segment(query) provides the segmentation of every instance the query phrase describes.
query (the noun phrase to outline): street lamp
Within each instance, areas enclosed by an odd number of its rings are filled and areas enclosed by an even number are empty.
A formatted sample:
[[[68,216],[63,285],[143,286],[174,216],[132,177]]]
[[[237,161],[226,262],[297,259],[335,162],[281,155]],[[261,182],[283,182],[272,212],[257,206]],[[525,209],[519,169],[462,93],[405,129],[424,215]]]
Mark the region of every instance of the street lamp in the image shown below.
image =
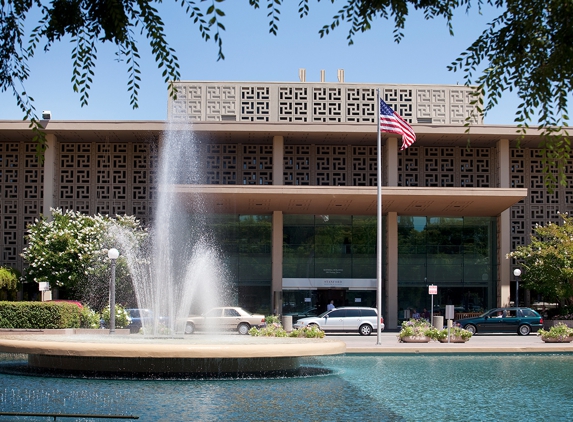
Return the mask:
[[[518,297],[519,291],[519,278],[522,272],[519,268],[515,268],[517,269],[514,269],[513,273],[516,279],[516,301],[515,306],[518,307],[519,307],[519,295]]]
[[[111,248],[108,252],[108,257],[111,261],[111,270],[110,293],[110,334],[115,334],[115,269],[116,261],[119,256],[119,252],[116,248]]]

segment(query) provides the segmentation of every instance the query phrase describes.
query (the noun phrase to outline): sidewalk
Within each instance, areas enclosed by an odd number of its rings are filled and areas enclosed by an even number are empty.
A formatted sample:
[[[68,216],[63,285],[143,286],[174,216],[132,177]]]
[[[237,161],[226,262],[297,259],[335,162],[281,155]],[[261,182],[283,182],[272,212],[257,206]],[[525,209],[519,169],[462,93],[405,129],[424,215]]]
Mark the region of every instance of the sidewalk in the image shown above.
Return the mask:
[[[365,353],[388,354],[400,354],[417,353],[421,354],[446,353],[573,353],[573,343],[545,343],[534,332],[528,336],[510,335],[474,335],[467,343],[442,343],[434,341],[427,343],[400,343],[397,336],[398,332],[382,332],[380,338],[380,345],[377,344],[377,334],[373,333],[369,336],[361,336],[357,334],[351,334],[339,335],[327,334],[325,338],[340,340],[346,343],[346,353],[350,354]]]

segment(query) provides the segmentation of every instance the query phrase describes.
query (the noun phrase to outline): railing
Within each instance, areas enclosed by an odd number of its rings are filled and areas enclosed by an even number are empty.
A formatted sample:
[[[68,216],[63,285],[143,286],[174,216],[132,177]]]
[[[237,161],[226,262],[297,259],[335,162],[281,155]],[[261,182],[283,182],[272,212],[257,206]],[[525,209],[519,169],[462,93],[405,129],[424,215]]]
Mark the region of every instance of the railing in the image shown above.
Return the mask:
[[[454,320],[458,320],[464,318],[470,318],[479,316],[484,312],[460,312],[454,314]]]
[[[10,416],[41,417],[52,417],[55,422],[57,417],[64,418],[70,418],[103,419],[139,419],[139,416],[129,415],[117,415],[95,414],[73,414],[69,413],[31,412],[4,412],[0,411],[0,416]]]

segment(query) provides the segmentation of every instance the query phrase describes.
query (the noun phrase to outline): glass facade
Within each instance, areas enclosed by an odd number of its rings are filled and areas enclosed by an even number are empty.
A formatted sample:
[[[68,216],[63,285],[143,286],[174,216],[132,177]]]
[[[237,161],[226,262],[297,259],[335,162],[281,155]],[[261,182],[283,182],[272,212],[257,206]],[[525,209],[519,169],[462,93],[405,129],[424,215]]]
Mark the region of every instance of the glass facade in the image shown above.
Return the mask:
[[[476,312],[495,306],[497,289],[496,244],[496,219],[487,217],[468,217],[460,218],[399,216],[398,221],[398,297],[399,320],[407,317],[406,311],[431,309],[431,298],[428,294],[428,284],[438,285],[438,294],[434,296],[434,312],[443,312],[445,305],[453,304],[458,312]],[[283,215],[283,278],[296,279],[367,280],[376,279],[376,216],[300,215]],[[215,240],[221,247],[221,253],[228,273],[230,305],[239,305],[252,312],[271,314],[272,244],[272,215],[218,215],[214,214],[206,221]],[[371,288],[334,286],[330,288],[283,290],[283,314],[301,314],[308,311],[320,313],[332,299],[336,305],[376,306],[376,291]]]
[[[272,270],[271,266],[272,216],[268,215],[232,215],[212,214],[207,221],[207,225],[210,229],[216,243],[220,245],[222,259],[227,269],[227,280],[228,290],[227,295],[228,305],[238,305],[251,312],[261,313],[267,315],[271,313],[271,288]]]
[[[369,216],[311,215],[284,215],[283,238],[283,278],[376,278],[376,217]]]
[[[332,280],[351,279],[376,279],[376,216],[308,215],[284,215],[283,226],[283,277],[295,279],[328,279]],[[283,291],[283,313],[303,317],[308,312],[320,313],[326,310],[326,306],[332,299],[336,306],[376,306],[376,290],[361,288],[359,280],[352,289],[338,287],[335,282],[332,287],[315,290],[296,289]]]
[[[430,312],[431,298],[428,292],[428,285],[433,284],[438,286],[438,294],[434,296],[434,312],[443,312],[445,305],[454,305],[456,312],[478,312],[496,305],[496,278],[497,273],[496,246],[496,219],[488,217],[464,217],[460,218],[442,217],[415,217],[399,216],[398,221],[398,297],[399,319],[408,318],[408,312],[416,308],[419,312],[425,308]]]

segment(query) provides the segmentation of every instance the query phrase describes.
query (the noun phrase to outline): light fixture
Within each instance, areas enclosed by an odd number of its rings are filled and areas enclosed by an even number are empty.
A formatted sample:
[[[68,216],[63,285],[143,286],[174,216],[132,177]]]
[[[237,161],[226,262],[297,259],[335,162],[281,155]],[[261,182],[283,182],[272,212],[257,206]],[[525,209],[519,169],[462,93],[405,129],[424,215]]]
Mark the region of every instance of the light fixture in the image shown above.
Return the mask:
[[[51,111],[47,110],[43,110],[45,111],[42,111],[42,119],[45,120],[50,120],[51,118]]]
[[[108,250],[108,257],[111,262],[111,269],[110,292],[110,334],[115,334],[115,271],[116,261],[119,256],[119,252],[116,248],[112,248]]]
[[[513,272],[513,273],[516,278],[516,291],[515,295],[516,297],[515,302],[515,306],[518,307],[519,307],[519,277],[520,277],[522,273],[521,269],[517,268],[515,268]]]

